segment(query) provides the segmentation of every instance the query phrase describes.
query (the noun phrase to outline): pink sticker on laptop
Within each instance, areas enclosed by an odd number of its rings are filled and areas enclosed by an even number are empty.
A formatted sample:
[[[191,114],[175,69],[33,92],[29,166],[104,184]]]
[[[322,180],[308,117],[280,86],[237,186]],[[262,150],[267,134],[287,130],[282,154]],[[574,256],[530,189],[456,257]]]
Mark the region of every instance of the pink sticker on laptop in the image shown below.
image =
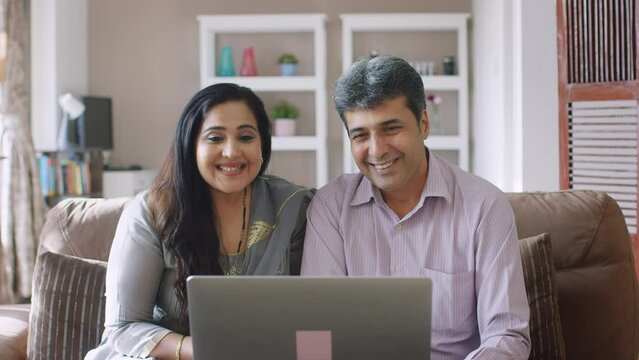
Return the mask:
[[[332,360],[332,346],[331,331],[304,331],[300,330],[296,332],[296,338],[297,360]]]

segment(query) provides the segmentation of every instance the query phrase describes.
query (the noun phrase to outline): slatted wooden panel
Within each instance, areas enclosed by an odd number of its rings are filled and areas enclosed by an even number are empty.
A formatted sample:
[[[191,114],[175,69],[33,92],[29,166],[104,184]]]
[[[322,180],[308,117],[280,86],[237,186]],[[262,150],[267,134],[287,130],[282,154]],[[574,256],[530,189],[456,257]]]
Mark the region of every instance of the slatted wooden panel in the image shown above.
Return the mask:
[[[568,67],[568,83],[593,83],[623,81],[636,79],[637,73],[636,61],[635,16],[634,9],[635,5],[633,0],[567,0],[566,20]]]
[[[635,258],[639,260],[639,242],[637,238],[637,209],[638,205],[637,158],[638,151],[637,140],[637,105],[639,97],[637,33],[639,26],[638,22],[639,0],[558,0],[557,4],[557,28],[560,147],[560,180],[562,189],[594,189],[606,191],[619,202],[632,237]],[[636,261],[637,272],[639,275],[639,261]]]
[[[636,233],[637,218],[637,103],[634,99],[617,101],[578,101],[570,103],[569,118],[569,167],[570,189],[585,189],[606,191],[618,202],[624,214],[630,233]]]

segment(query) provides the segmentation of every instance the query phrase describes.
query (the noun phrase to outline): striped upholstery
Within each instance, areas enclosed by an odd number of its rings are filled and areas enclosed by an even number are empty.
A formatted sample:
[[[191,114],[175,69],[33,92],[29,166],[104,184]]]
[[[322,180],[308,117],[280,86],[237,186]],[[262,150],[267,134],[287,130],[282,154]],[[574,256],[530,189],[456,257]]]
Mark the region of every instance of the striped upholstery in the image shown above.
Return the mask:
[[[542,359],[546,360],[565,359],[565,351],[557,299],[557,289],[555,281],[554,268],[550,238],[548,233],[538,235],[520,240],[520,252],[524,272],[525,284],[530,306],[530,333],[532,345],[529,359]]]
[[[98,344],[103,330],[104,316],[106,262],[91,260],[49,252],[43,252],[38,257],[33,278],[41,279],[34,283],[31,315],[29,321],[29,336],[27,349],[28,359],[63,359],[67,360],[82,359],[87,352]]]

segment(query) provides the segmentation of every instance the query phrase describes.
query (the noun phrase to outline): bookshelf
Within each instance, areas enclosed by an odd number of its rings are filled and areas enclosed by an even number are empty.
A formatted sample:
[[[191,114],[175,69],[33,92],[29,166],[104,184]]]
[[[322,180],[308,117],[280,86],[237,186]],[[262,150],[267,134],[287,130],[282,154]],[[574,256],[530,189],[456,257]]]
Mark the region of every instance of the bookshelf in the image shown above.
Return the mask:
[[[46,201],[47,205],[51,206],[64,198],[73,197],[101,197],[103,184],[102,176],[103,170],[103,162],[101,150],[72,149],[63,151],[43,151],[38,153],[37,158],[41,189]]]
[[[422,56],[435,56],[439,60],[442,55],[430,44],[438,36],[451,40],[451,49],[456,59],[456,72],[452,75],[442,75],[442,70],[436,71],[435,75],[423,75],[422,80],[427,94],[441,94],[445,102],[456,105],[447,106],[446,113],[440,114],[440,119],[451,131],[433,135],[431,125],[431,135],[424,141],[430,150],[441,155],[465,170],[469,170],[469,101],[467,21],[470,15],[463,13],[420,13],[406,14],[402,13],[376,14],[363,14],[344,14],[340,16],[342,23],[342,68],[345,72],[356,59],[367,54],[362,53],[362,47],[371,46],[367,51],[375,50],[382,54],[391,54],[410,60],[410,53],[416,52]],[[348,135],[344,131],[343,142],[343,154],[344,172],[356,172],[357,168],[352,159]],[[398,42],[393,43],[393,37],[410,36],[416,37],[412,50],[393,48]],[[428,110],[432,125],[434,115]],[[366,42],[365,34],[372,34]],[[358,43],[358,39],[365,44]]]
[[[328,178],[327,122],[326,83],[326,31],[325,26],[326,18],[325,14],[282,14],[260,15],[201,15],[196,17],[199,23],[200,77],[201,88],[217,83],[226,82],[234,83],[250,88],[264,99],[263,95],[276,93],[285,100],[303,93],[312,93],[314,110],[311,119],[313,123],[313,134],[300,136],[272,137],[272,151],[282,153],[309,152],[313,154],[315,173],[315,184],[304,184],[317,187],[327,184]],[[308,35],[313,55],[308,62],[312,64],[311,74],[302,73],[297,76],[278,76],[274,73],[266,73],[255,76],[241,76],[221,77],[216,75],[216,64],[220,49],[220,36],[250,36],[255,34],[281,36],[296,34]],[[263,48],[281,46],[284,40],[274,37],[266,44],[252,44]],[[274,173],[287,179],[296,174]],[[303,49],[298,49],[297,53],[305,53]],[[266,51],[258,51],[261,55]]]

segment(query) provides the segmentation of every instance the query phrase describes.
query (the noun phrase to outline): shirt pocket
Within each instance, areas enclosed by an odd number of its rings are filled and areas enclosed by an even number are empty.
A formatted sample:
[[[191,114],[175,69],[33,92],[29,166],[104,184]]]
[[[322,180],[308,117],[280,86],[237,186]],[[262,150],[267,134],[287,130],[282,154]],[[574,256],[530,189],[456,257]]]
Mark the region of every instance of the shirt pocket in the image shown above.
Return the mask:
[[[466,330],[472,327],[476,327],[475,294],[474,277],[475,271],[469,271],[451,274],[424,268],[420,268],[420,275],[431,279],[432,283],[432,328],[436,330],[457,332]]]

